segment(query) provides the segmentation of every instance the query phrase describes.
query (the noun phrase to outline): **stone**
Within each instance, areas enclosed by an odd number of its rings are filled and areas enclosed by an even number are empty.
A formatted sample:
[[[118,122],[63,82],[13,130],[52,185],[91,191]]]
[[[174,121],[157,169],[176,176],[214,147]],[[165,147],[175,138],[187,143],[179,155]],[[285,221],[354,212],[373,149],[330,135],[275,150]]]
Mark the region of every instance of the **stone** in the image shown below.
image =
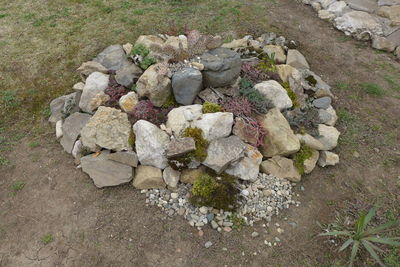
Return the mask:
[[[84,88],[85,84],[86,83],[80,82],[77,83],[73,85],[73,89],[76,91],[78,91],[82,92]]]
[[[137,94],[134,92],[130,92],[127,94],[122,96],[119,101],[119,105],[122,110],[128,113],[129,112],[133,111],[135,107],[139,101]]]
[[[206,171],[206,168],[203,166],[198,167],[200,168],[194,169],[185,169],[181,172],[180,181],[183,183],[190,184],[194,184],[194,183],[198,177]]]
[[[400,0],[378,0],[378,5],[381,6],[385,6],[400,5]]]
[[[109,73],[108,72],[108,69],[101,64],[97,62],[93,61],[90,61],[83,63],[77,70],[85,81],[86,77],[87,77],[94,72],[99,72],[105,74]]]
[[[277,72],[279,76],[283,82],[287,82],[289,81],[289,77],[291,77],[293,72],[297,70],[291,66],[286,64],[282,64],[280,65],[276,65],[277,71]]]
[[[204,248],[208,248],[207,249],[211,247],[213,244],[211,241],[207,241],[204,246],[206,247]]]
[[[185,137],[181,138],[175,138],[171,140],[167,148],[167,155],[166,153],[167,158],[171,158],[178,157],[190,152],[194,151],[196,148],[194,139],[189,137]]]
[[[274,58],[275,62],[279,64],[282,64],[286,62],[286,57],[284,49],[281,46],[277,45],[265,45],[263,49],[264,52],[267,53],[270,58]]]
[[[338,117],[335,110],[334,110],[332,106],[330,106],[326,109],[319,109],[318,112],[319,122],[323,124],[325,124],[329,126],[334,126],[336,123],[338,119]]]
[[[171,81],[168,76],[168,68],[166,64],[160,63],[159,64],[151,65],[142,75],[138,80],[136,86],[136,91],[139,97],[140,98],[147,97],[156,107],[161,107],[171,95]]]
[[[147,165],[163,169],[168,166],[168,162],[166,156],[166,150],[168,146],[170,139],[167,133],[163,131],[155,125],[147,121],[143,120],[140,120],[134,124],[133,128],[136,138],[135,142],[136,150],[139,160],[142,165]]]
[[[318,12],[318,16],[320,19],[330,21],[334,19],[335,17],[336,16],[332,13],[326,10],[319,10]]]
[[[395,57],[396,55],[399,60],[400,58],[400,47],[399,45],[396,49],[394,55],[395,53]]]
[[[60,96],[61,97],[56,98],[50,102],[50,108],[51,114],[48,120],[49,122],[54,123],[65,118],[66,114],[63,113],[65,104],[67,100],[74,97],[76,93],[72,93],[72,94]]]
[[[316,99],[313,102],[313,106],[320,109],[326,109],[331,106],[331,103],[332,101],[330,97],[324,97]]]
[[[319,158],[319,152],[317,150],[313,150],[312,152],[312,156],[304,161],[304,173],[307,174],[311,173],[314,169],[316,165]]]
[[[231,41],[232,42],[222,44],[222,48],[236,49],[237,48],[244,48],[248,46],[248,42],[247,40],[243,38],[244,39],[238,39]]]
[[[135,46],[141,44],[145,46],[151,50],[152,51],[153,51],[155,47],[162,47],[164,43],[164,42],[160,37],[152,35],[140,35],[135,43]]]
[[[204,70],[204,65],[200,63],[196,62],[191,62],[190,65],[194,68],[200,71]]]
[[[267,160],[262,162],[260,168],[261,172],[268,174],[294,182],[298,182],[301,180],[301,176],[299,172],[294,165],[294,164],[293,160],[284,157],[278,156],[273,156],[273,157]]]
[[[274,80],[268,80],[270,81],[265,81],[254,85],[254,88],[262,94],[267,101],[267,107],[270,108],[277,108],[281,110],[292,108],[293,104],[285,89],[276,81]]]
[[[223,43],[223,40],[221,36],[219,35],[215,35],[217,36],[210,36],[206,45],[206,48],[210,50],[213,49],[220,47]]]
[[[218,104],[222,98],[224,96],[222,96],[214,89],[206,88],[206,89],[201,91],[198,95],[198,97],[202,99],[204,102],[208,102]]]
[[[130,54],[133,48],[133,45],[131,43],[127,43],[123,45],[122,44],[123,49],[127,55],[131,55]]]
[[[318,140],[312,136],[308,134],[296,134],[296,136],[300,141],[302,143],[308,146],[313,149],[318,150],[322,150],[324,149],[324,145]]]
[[[320,167],[333,166],[334,166],[339,163],[339,156],[336,154],[332,152],[326,151],[321,151],[320,154],[319,161],[318,159],[318,164]]]
[[[336,1],[337,0],[318,0],[316,1],[320,3],[322,8],[325,9],[327,9],[330,5]]]
[[[129,144],[129,139],[131,132],[131,126],[129,122],[127,114],[117,109],[109,107],[100,106],[97,111],[81,131],[81,138],[83,145],[93,151],[98,151],[103,148],[116,151],[131,150],[131,146]]]
[[[177,188],[178,182],[179,182],[181,173],[179,171],[175,170],[169,166],[163,170],[163,179],[166,185],[170,188]]]
[[[64,122],[62,127],[63,135],[60,142],[64,149],[67,153],[71,153],[71,152],[76,141],[81,132],[81,129],[87,124],[91,117],[92,116],[88,114],[80,113],[76,112],[68,117]]]
[[[387,40],[392,43],[396,45],[395,46],[399,47],[400,45],[400,27],[398,30],[394,32],[387,36]]]
[[[319,124],[318,126],[319,136],[318,140],[324,145],[324,149],[322,150],[329,150],[333,149],[337,146],[338,140],[340,133],[336,128],[331,126],[327,126],[323,124]]]
[[[224,171],[229,174],[237,177],[243,180],[249,181],[253,181],[257,180],[259,172],[259,167],[261,163],[263,158],[262,154],[258,150],[258,149],[250,145],[246,145],[244,153],[244,158],[239,161],[232,164],[229,168]]]
[[[347,5],[348,4],[344,1],[338,1],[333,3],[328,7],[327,11],[332,13],[336,16],[338,16],[342,15],[343,12]]]
[[[122,46],[120,45],[111,45],[105,49],[95,58],[92,60],[99,63],[109,70],[112,70],[117,71],[122,68],[126,66],[131,65],[131,63],[128,59]]]
[[[135,178],[133,182],[133,186],[138,189],[153,189],[155,188],[162,189],[166,187],[166,185],[163,179],[161,169],[157,168],[151,166],[139,165],[136,170],[136,173]]]
[[[122,151],[124,152],[119,152],[111,153],[108,155],[108,159],[111,160],[124,164],[129,166],[136,167],[138,166],[138,158],[135,152],[133,151]]]
[[[129,64],[131,65],[127,65],[116,71],[115,79],[117,83],[130,89],[133,85],[139,78],[142,74],[143,73],[142,69],[134,64]]]
[[[207,113],[202,115],[199,119],[194,121],[192,125],[194,127],[200,128],[203,132],[203,135],[206,140],[211,141],[215,140],[220,138],[229,136],[232,130],[233,122],[233,114],[228,112],[217,112],[215,113]]]
[[[300,143],[298,139],[294,134],[288,122],[279,110],[278,108],[273,108],[260,120],[261,126],[267,130],[267,134],[264,139],[264,143],[261,148],[261,153],[266,157],[272,157],[276,155],[289,155],[297,152],[300,148]]]
[[[203,82],[205,87],[215,87],[213,88],[228,86],[233,84],[239,76],[241,70],[241,66],[242,62],[239,54],[232,50],[225,48],[217,48],[204,53],[200,58],[200,63],[204,64],[203,78]]]
[[[182,35],[180,36],[167,36],[169,37],[165,40],[164,47],[171,47],[176,51],[182,51],[180,50],[187,51],[188,49],[188,42],[186,36]]]
[[[166,123],[166,127],[171,129],[175,136],[180,136],[185,129],[189,127],[190,127],[191,123],[192,120],[196,120],[201,117],[202,113],[202,105],[196,104],[194,105],[184,106],[172,109],[168,114],[167,116],[168,118]],[[191,119],[190,121],[187,119]]]
[[[361,40],[369,40],[372,34],[378,35],[382,35],[383,33],[382,25],[380,23],[377,17],[368,13],[361,11],[353,11],[346,13],[342,16],[335,19],[334,24],[336,28],[344,32],[348,35],[353,35],[356,39]]]
[[[224,171],[228,168],[230,164],[236,162],[242,158],[243,158],[245,149],[247,145],[236,136],[229,136],[231,137],[217,139],[211,142],[207,150],[207,157],[202,164],[212,169],[218,173],[222,173]]]
[[[347,2],[350,8],[354,9],[352,10],[362,11],[370,13],[374,13],[375,11],[378,7],[376,0],[347,0]]]
[[[188,105],[192,104],[197,95],[203,88],[202,75],[200,71],[196,69],[192,68],[184,68],[174,73],[172,77],[172,88],[176,101],[180,104],[184,105]]]
[[[308,69],[310,68],[308,63],[304,56],[297,50],[293,49],[289,49],[287,55],[287,57],[286,64],[291,66],[297,69]]]
[[[249,135],[249,131],[248,127],[243,118],[239,117],[236,117],[235,119],[235,123],[233,127],[232,133],[237,136],[242,140],[247,143],[254,145],[256,145],[258,142],[258,134],[256,133],[250,133]]]
[[[88,77],[80,99],[79,106],[81,110],[88,113],[92,113],[99,105],[98,101],[93,101],[99,93],[104,95],[104,90],[108,87],[109,81],[109,75],[104,74],[99,72],[92,72]]]
[[[317,12],[321,10],[322,8],[320,3],[318,2],[312,2],[311,5],[316,12],[317,10]]]
[[[400,5],[395,5],[391,6],[386,6],[380,7],[378,11],[378,15],[387,18],[391,20],[391,25],[394,26],[399,26],[400,24]]]
[[[389,52],[393,52],[395,50],[396,46],[394,43],[387,39],[388,38],[378,36],[374,36],[372,39],[372,47],[376,49],[385,51]]]
[[[63,124],[63,122],[64,121],[60,120],[56,122],[56,138],[59,139],[63,136],[62,126]]]
[[[81,140],[77,140],[74,145],[71,153],[74,158],[77,159],[81,157],[82,146],[83,148]]]
[[[132,180],[133,175],[133,171],[132,167],[108,159],[109,151],[102,151],[100,155],[97,156],[92,154],[81,158],[80,160],[81,162],[82,170],[90,176],[96,186],[96,187],[100,188],[112,186],[115,186],[126,183]]]

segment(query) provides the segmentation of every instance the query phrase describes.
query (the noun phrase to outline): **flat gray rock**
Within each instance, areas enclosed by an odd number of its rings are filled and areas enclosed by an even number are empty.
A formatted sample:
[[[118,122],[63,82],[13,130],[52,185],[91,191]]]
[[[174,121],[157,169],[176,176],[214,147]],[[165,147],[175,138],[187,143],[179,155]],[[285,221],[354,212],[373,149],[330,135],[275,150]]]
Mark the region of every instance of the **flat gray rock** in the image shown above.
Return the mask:
[[[288,52],[287,57],[286,64],[291,66],[297,69],[308,69],[310,68],[308,63],[304,56],[297,50],[293,49],[289,49]]]
[[[133,174],[133,167],[108,159],[110,151],[104,151],[96,157],[93,156],[93,154],[80,158],[81,162],[82,170],[90,176],[96,186],[96,187],[100,188],[104,187],[115,186],[126,183],[132,180]]]
[[[313,102],[314,107],[321,109],[326,109],[330,107],[332,101],[330,97],[320,97],[322,98],[315,99]]]
[[[234,83],[239,76],[242,62],[239,54],[227,48],[216,48],[205,53],[200,57],[200,61],[204,66],[203,77],[204,87],[221,87],[228,86]]]
[[[138,158],[136,153],[132,151],[125,151],[123,152],[119,152],[111,153],[108,155],[108,159],[111,160],[124,164],[129,166],[136,167],[138,166]]]
[[[92,60],[99,63],[108,69],[116,71],[126,66],[131,64],[128,59],[126,54],[122,46],[120,45],[111,45],[105,49],[95,58]]]
[[[84,87],[82,93],[79,104],[79,107],[85,112],[91,113],[101,104],[94,100],[100,95],[104,95],[104,90],[108,87],[109,79],[109,75],[104,74],[99,72],[94,72],[89,75],[87,79]]]
[[[76,112],[68,117],[63,124],[62,129],[63,133],[63,137],[61,138],[61,142],[60,142],[64,149],[67,153],[71,153],[74,145],[82,129],[88,122],[92,116],[88,114],[80,113]]]
[[[186,153],[194,151],[196,148],[194,139],[189,137],[185,137],[183,138],[178,138],[172,139],[167,148],[167,158],[172,158],[180,156],[186,154]]]
[[[188,105],[192,104],[197,95],[203,88],[203,84],[202,73],[198,70],[194,68],[185,68],[176,72],[172,77],[172,87],[175,98],[178,103],[184,105]]]
[[[135,178],[133,182],[133,186],[138,189],[150,189],[157,188],[161,189],[166,187],[166,185],[163,179],[162,175],[162,171],[158,168],[153,167],[151,166],[139,165],[137,169],[136,168],[136,173]]]
[[[239,137],[235,136],[229,136],[231,137],[217,139],[211,142],[207,150],[207,157],[203,163],[206,166],[212,169],[218,173],[221,173],[227,169],[231,163],[235,162],[239,160],[244,157],[244,152],[246,145]]]
[[[130,64],[125,66],[118,70],[116,72],[115,78],[118,84],[122,85],[130,89],[133,85],[139,78],[143,72],[142,69],[134,64]]]
[[[400,0],[379,0],[378,3],[379,6],[385,6],[400,5]]]
[[[378,8],[378,3],[375,1],[377,0],[346,0],[347,3],[349,7],[353,9],[358,11],[362,11],[366,12],[371,13],[375,12]]]

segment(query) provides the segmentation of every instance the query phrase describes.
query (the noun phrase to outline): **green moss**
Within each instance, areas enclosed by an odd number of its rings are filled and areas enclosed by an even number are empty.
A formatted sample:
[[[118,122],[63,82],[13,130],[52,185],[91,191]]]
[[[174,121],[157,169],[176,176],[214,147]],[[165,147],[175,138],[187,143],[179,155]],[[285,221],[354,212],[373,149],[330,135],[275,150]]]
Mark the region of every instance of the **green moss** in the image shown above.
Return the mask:
[[[246,223],[244,219],[245,218],[240,217],[235,213],[231,214],[233,215],[228,216],[228,220],[233,223],[233,224],[232,228],[235,229],[239,229],[243,227]]]
[[[300,149],[294,156],[294,162],[295,166],[301,175],[305,174],[304,173],[304,161],[312,157],[313,153],[313,150],[308,146],[304,144],[302,144]]]
[[[140,63],[140,67],[145,70],[149,67],[157,62],[153,57],[147,56],[143,58],[143,59]]]
[[[193,161],[194,157],[194,153],[190,153],[192,152],[188,153],[187,153],[178,157],[175,157],[168,160],[168,162],[169,166],[175,170],[182,171],[187,168],[188,165]]]
[[[163,108],[167,108],[176,107],[178,106],[178,103],[177,103],[173,94],[170,94],[166,101],[165,102],[162,106]]]
[[[313,77],[315,76],[310,75],[304,79],[309,83],[310,86],[315,86],[317,84],[317,80]]]
[[[137,44],[139,45],[135,45],[131,52],[131,55],[136,56],[134,55],[139,55],[143,57],[144,58],[150,54],[150,50],[145,46],[142,44]]]
[[[218,209],[222,209],[228,211],[234,211],[237,207],[237,203],[239,190],[235,187],[236,178],[227,174],[217,175],[211,171],[207,173],[202,173],[196,180],[192,189],[191,194],[190,201],[193,205],[213,207]]]
[[[282,86],[287,92],[287,93],[293,104],[294,109],[295,108],[299,107],[299,104],[297,100],[297,96],[296,94],[291,88],[288,82],[284,82],[283,81]]]
[[[267,56],[263,57],[260,62],[257,66],[257,68],[265,72],[277,72],[276,64],[275,59],[275,55],[274,53],[270,56],[272,57]]]
[[[222,110],[221,106],[217,104],[209,102],[208,103],[207,101],[203,103],[203,105],[202,109],[203,113],[210,113],[221,112]]]
[[[136,145],[135,144],[136,137],[133,131],[131,131],[128,139],[128,143],[132,148]]]
[[[183,133],[183,137],[190,137],[194,139],[196,148],[197,149],[193,152],[188,153],[200,162],[204,161],[207,156],[207,153],[208,141],[204,139],[202,130],[198,128],[187,128]]]

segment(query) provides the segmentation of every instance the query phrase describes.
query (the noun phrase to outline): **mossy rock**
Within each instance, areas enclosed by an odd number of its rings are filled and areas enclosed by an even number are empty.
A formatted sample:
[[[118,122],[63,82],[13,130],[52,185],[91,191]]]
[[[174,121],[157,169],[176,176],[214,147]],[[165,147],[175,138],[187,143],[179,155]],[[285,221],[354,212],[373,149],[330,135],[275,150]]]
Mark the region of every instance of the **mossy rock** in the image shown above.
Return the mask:
[[[201,162],[202,162],[206,159],[207,155],[207,148],[209,144],[207,140],[203,138],[203,131],[199,128],[186,128],[182,135],[184,137],[189,137],[193,138],[195,142],[196,150],[192,152],[188,153],[188,156],[196,159]]]
[[[293,104],[293,108],[297,108],[299,107],[299,103],[298,102],[296,93],[292,90],[288,82],[284,82],[281,84],[283,88],[287,91],[287,93]]]
[[[302,176],[305,173],[304,164],[305,161],[313,156],[313,149],[308,146],[304,144],[302,144],[300,149],[294,156],[293,161],[294,159],[294,164],[297,169]]]

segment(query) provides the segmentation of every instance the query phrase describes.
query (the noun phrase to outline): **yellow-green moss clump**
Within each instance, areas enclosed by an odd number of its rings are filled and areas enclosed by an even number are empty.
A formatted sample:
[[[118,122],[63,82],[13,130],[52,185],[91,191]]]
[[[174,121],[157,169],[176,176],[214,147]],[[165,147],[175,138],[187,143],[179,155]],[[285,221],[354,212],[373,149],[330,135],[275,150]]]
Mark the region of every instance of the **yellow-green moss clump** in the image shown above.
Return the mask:
[[[235,183],[236,179],[232,176],[225,174],[214,176],[211,171],[210,173],[203,173],[199,175],[194,184],[192,188],[191,194],[190,201],[193,205],[200,206],[204,206],[213,207],[219,209],[223,209],[227,211],[234,211],[237,207],[237,203],[239,190],[235,187]]]
[[[317,84],[317,80],[313,77],[315,76],[310,75],[304,79],[309,83],[310,86],[315,86]]]
[[[275,59],[275,54],[273,53],[270,58],[268,55],[262,58],[258,65],[257,64],[257,68],[265,72],[277,72],[276,64]]]
[[[207,153],[208,141],[204,139],[202,130],[199,128],[188,128],[182,133],[183,137],[190,137],[194,139],[196,148],[195,152],[191,152],[188,154],[192,153],[193,157],[199,161],[201,162],[205,160],[207,156]]]
[[[177,103],[173,94],[170,94],[166,101],[165,102],[162,106],[163,108],[167,108],[176,107],[178,106],[178,103]]]
[[[302,144],[300,149],[294,156],[294,162],[295,166],[301,175],[305,174],[304,173],[304,161],[312,157],[313,153],[313,150],[308,146],[304,144]]]
[[[295,108],[299,107],[299,104],[297,100],[297,96],[296,94],[291,88],[288,82],[284,82],[283,81],[282,86],[287,92],[287,93],[293,104],[294,109]]]
[[[203,113],[210,113],[221,112],[222,110],[221,106],[217,104],[209,102],[207,102],[207,101],[203,103],[202,109]]]

